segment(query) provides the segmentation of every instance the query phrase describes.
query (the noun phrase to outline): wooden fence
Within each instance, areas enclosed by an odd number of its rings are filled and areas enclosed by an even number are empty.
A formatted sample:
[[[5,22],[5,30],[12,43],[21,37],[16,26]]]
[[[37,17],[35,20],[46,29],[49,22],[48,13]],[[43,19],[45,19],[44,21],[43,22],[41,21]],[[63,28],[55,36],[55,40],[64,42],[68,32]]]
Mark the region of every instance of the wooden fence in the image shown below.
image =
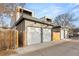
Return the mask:
[[[18,31],[17,30],[7,29],[0,29],[0,50],[5,49],[14,49],[18,47]]]

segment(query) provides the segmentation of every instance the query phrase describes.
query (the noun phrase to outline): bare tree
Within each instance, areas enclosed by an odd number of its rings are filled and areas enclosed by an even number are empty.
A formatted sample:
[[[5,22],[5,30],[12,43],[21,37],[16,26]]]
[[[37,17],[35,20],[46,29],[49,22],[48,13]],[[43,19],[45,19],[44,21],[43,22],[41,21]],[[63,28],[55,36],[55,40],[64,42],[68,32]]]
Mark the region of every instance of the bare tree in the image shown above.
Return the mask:
[[[54,23],[56,25],[58,25],[62,27],[73,27],[72,20],[73,22],[73,15],[68,14],[70,13],[65,13],[60,15],[59,15],[55,18]]]
[[[19,6],[24,7],[25,3],[0,3],[0,20],[4,21],[2,20],[4,20],[4,17],[8,17],[11,18],[11,23],[10,24],[12,25],[16,19],[16,14],[15,10],[17,6]],[[5,22],[2,23],[4,23],[5,25]],[[2,25],[3,25],[4,24],[2,24]]]
[[[74,6],[64,14],[59,15],[55,18],[54,23],[55,25],[66,26],[75,27],[75,25],[73,25],[74,20],[75,21],[79,21],[79,16],[77,15],[76,17],[75,13],[77,13],[78,15],[79,11],[78,12],[79,9],[76,10],[78,11],[72,12],[77,8],[79,8],[79,4],[78,4]],[[63,17],[64,17],[64,18],[63,19]]]

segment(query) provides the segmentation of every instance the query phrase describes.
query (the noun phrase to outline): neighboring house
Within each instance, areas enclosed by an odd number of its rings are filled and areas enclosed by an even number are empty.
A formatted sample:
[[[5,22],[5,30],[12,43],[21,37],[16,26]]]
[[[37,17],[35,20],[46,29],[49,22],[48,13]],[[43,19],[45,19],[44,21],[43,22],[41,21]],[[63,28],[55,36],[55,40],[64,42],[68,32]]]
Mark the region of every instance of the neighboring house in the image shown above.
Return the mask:
[[[19,20],[19,19],[23,14],[31,16],[35,15],[34,14],[31,10],[26,9],[18,6],[17,8],[16,6],[16,21]]]
[[[47,22],[51,23],[52,21],[52,19],[46,16],[43,17],[39,19],[43,22]]]
[[[77,28],[69,30],[72,31],[69,33],[72,34],[73,37],[78,36],[79,36],[79,28]],[[72,35],[70,35],[70,36],[71,36]]]
[[[65,27],[61,27],[61,39],[68,39],[69,37],[69,29],[71,29],[67,27],[63,28]]]
[[[65,40],[69,38],[69,28],[65,28],[60,26],[54,26],[53,29],[53,40],[56,41],[61,40]]]

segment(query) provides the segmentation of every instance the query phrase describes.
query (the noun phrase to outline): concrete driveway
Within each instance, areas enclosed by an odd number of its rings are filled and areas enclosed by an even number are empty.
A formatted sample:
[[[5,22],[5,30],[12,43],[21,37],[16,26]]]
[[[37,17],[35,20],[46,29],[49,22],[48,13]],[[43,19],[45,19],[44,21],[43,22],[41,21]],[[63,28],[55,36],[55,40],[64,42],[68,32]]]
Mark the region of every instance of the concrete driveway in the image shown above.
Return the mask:
[[[69,41],[67,42],[53,46],[46,48],[35,51],[28,53],[20,54],[23,56],[79,56],[79,41]]]

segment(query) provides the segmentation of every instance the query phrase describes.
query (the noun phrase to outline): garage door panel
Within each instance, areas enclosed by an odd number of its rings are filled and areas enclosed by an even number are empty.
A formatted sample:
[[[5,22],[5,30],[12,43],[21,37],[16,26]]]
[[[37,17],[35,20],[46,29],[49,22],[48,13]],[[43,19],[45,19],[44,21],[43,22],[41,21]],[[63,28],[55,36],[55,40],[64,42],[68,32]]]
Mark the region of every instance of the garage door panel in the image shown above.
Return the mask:
[[[43,29],[43,42],[47,42],[51,41],[51,29]]]
[[[60,39],[60,32],[53,32],[53,41],[59,41]]]
[[[65,35],[64,30],[61,30],[61,39],[64,39]]]
[[[28,27],[27,30],[28,31],[27,36],[28,45],[39,43],[41,42],[41,29],[40,28]]]

